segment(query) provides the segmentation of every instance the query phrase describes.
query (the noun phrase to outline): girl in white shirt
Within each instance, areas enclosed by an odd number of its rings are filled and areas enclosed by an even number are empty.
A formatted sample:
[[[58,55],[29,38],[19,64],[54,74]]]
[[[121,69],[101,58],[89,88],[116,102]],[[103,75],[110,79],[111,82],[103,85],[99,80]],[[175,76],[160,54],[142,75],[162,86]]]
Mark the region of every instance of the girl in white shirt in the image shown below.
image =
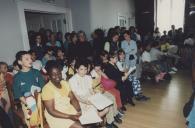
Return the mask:
[[[84,61],[78,61],[75,66],[76,70],[77,73],[72,77],[69,79],[69,83],[72,91],[76,97],[79,102],[81,109],[82,114],[90,109],[92,109],[97,112],[100,117],[104,117],[108,112],[108,110],[107,108],[99,112],[97,110],[91,103],[88,98],[95,94],[92,87],[92,80],[91,76],[86,75],[87,73],[87,68],[88,64]]]

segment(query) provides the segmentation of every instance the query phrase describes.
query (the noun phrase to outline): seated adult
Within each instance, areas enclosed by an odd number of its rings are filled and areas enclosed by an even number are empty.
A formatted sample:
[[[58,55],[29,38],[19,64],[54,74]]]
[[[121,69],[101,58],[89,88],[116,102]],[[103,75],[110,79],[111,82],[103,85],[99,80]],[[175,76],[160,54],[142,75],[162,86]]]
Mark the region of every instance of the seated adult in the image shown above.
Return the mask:
[[[51,47],[54,52],[55,50],[55,53],[57,49],[62,47],[60,42],[58,41],[56,41],[56,36],[53,32],[50,36],[50,40],[51,41],[47,42],[46,46],[49,47]]]
[[[40,33],[37,33],[36,37],[35,35],[35,42],[32,46],[31,50],[35,51],[36,55],[37,55],[37,59],[40,60],[41,60],[44,55],[45,47],[43,43],[41,34]]]
[[[80,107],[77,100],[76,99],[70,89],[69,84],[65,81],[62,80],[61,67],[56,61],[52,60],[48,62],[46,66],[47,73],[49,76],[49,80],[50,80],[44,87],[42,91],[42,98],[45,108],[45,116],[50,128],[83,128],[79,122],[78,121],[79,118],[81,114],[79,111],[80,111]]]

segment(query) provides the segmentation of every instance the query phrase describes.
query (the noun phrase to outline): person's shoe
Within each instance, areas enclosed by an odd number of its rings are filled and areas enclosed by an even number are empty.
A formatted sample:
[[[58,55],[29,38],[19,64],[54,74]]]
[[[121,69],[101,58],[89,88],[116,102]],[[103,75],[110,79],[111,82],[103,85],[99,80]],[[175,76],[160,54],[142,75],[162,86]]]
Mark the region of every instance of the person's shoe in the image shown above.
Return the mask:
[[[150,99],[150,97],[147,97],[143,95],[139,95],[141,96],[137,96],[135,99],[138,101],[146,101]]]
[[[122,116],[125,114],[123,110],[119,109],[118,110],[118,114]]]
[[[127,110],[125,106],[122,106],[121,109],[122,111],[126,111]]]
[[[122,122],[122,121],[119,117],[115,116],[114,119],[116,123],[121,124]]]
[[[120,120],[124,115],[119,113],[115,116],[118,117]]]
[[[173,71],[169,71],[169,74],[175,74],[177,72]]]
[[[131,98],[128,102],[130,105],[135,106],[135,104]]]
[[[106,124],[106,128],[114,128],[112,126],[114,125],[110,124]]]
[[[171,69],[176,72],[179,70],[175,67],[172,67]]]
[[[118,126],[116,124],[112,123],[112,128],[118,128]]]

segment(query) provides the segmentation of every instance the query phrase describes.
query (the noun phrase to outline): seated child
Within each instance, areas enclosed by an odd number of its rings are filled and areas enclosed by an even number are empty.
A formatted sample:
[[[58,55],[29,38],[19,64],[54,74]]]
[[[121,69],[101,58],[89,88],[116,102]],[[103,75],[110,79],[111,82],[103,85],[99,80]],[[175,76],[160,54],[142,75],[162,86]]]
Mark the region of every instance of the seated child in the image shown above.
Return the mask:
[[[75,64],[76,72],[77,72],[74,76],[69,79],[69,82],[71,89],[79,102],[81,108],[81,112],[84,113],[88,111],[88,110],[92,110],[96,112],[97,112],[98,116],[103,118],[108,112],[110,110],[107,108],[103,109],[103,110],[98,112],[98,111],[92,104],[88,99],[90,97],[95,94],[92,87],[92,79],[91,77],[87,75],[87,69],[88,65],[87,65],[86,61],[77,61],[76,66]]]
[[[41,113],[39,113],[39,110],[41,110],[40,95],[39,93],[44,84],[44,82],[43,78],[38,70],[31,68],[32,66],[32,62],[31,55],[26,51],[21,51],[16,54],[16,59],[21,68],[21,70],[15,75],[14,80],[13,87],[14,97],[15,99],[19,99],[21,103],[23,112],[24,112],[25,120],[28,127],[38,127],[40,126],[42,122],[41,117]]]
[[[136,77],[136,76],[131,75],[131,73],[133,73],[136,69],[136,67],[132,67],[128,69],[128,66],[125,65],[127,65],[125,59],[125,53],[122,49],[118,51],[118,62],[116,64],[118,68],[121,72],[129,72],[129,81],[131,81],[131,84],[133,88],[133,90],[136,100],[141,101],[145,101],[149,99],[148,97],[144,96],[142,90],[140,82]]]
[[[42,94],[43,103],[44,103],[46,109],[45,110],[45,116],[50,128],[83,128],[79,122],[79,118],[81,114],[80,111],[80,107],[78,102],[70,89],[68,82],[62,80],[62,76],[61,71],[62,69],[60,64],[56,61],[52,60],[53,61],[48,61],[48,63],[46,65],[47,74],[49,75],[49,82],[43,87]]]

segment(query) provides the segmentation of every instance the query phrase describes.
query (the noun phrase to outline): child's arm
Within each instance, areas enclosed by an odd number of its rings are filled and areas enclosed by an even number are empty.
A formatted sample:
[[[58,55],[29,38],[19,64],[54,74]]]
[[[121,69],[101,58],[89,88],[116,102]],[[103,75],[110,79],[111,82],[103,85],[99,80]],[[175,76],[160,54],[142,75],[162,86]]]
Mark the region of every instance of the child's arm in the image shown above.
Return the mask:
[[[25,104],[26,105],[27,104],[25,98],[23,97],[18,98],[20,99],[21,103]]]

